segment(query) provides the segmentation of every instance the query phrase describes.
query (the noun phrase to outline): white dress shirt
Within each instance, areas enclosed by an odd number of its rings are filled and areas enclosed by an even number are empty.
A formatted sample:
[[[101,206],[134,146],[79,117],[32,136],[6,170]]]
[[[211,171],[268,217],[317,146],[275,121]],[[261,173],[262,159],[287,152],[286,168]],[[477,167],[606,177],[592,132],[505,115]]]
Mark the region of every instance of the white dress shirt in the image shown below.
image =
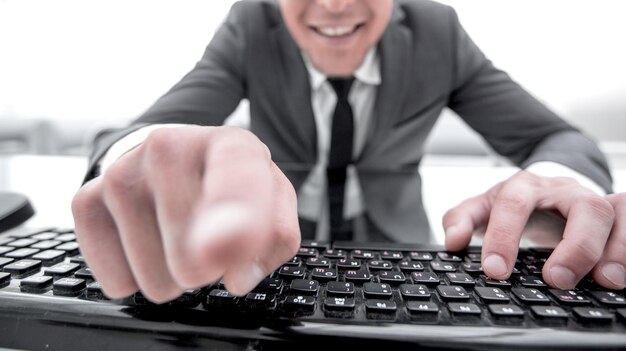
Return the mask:
[[[337,99],[336,94],[327,80],[327,76],[319,71],[304,56],[307,69],[310,77],[312,106],[317,132],[318,160],[298,193],[298,212],[300,217],[317,222],[316,240],[329,240],[329,208],[327,198],[327,182],[325,169],[328,162],[333,114]],[[362,64],[354,73],[355,80],[348,97],[354,116],[354,138],[353,153],[355,159],[364,148],[367,127],[372,120],[378,87],[381,83],[380,62],[378,51],[372,48],[367,54]],[[129,134],[111,146],[101,161],[102,173],[119,157],[141,143],[151,131],[159,128],[184,126],[184,124],[158,124],[141,128]],[[539,162],[529,166],[526,170],[542,176],[564,176],[576,179],[580,184],[589,188],[599,194],[605,194],[604,190],[591,179],[563,165],[553,162]],[[344,207],[344,219],[353,218],[363,213],[364,205],[358,177],[354,167],[349,165],[347,172]]]

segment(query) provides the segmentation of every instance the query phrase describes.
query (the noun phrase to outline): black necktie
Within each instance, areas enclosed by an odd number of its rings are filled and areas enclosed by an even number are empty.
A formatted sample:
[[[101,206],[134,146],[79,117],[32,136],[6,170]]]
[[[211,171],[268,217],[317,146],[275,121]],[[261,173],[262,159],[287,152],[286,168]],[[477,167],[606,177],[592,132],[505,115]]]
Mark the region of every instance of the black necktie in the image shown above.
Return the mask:
[[[352,109],[348,101],[348,95],[353,79],[329,79],[329,82],[334,89],[337,95],[337,102],[332,119],[331,139],[329,160],[327,169],[328,189],[328,193],[330,213],[330,228],[332,240],[352,240],[352,228],[343,228],[344,223],[343,218],[344,196],[345,183],[347,174],[347,167],[352,161],[353,134],[354,126],[354,121]]]

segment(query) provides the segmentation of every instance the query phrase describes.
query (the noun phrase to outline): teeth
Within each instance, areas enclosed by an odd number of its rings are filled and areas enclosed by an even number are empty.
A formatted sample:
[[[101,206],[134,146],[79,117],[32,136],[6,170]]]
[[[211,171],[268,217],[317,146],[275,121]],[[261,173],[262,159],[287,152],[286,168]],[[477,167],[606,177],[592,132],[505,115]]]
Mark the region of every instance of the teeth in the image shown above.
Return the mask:
[[[343,26],[341,27],[318,27],[317,29],[320,33],[325,35],[327,36],[334,37],[346,35],[352,33],[356,28],[356,26]]]

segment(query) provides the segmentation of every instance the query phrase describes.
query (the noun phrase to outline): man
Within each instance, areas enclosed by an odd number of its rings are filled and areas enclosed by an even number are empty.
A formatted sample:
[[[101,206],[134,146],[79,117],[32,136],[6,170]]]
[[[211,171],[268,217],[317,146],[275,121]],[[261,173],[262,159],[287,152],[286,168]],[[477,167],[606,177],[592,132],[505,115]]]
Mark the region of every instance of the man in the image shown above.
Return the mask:
[[[524,171],[450,210],[443,219],[447,249],[460,250],[467,245],[475,229],[486,224],[481,263],[487,276],[505,280],[512,271],[523,229],[534,210],[556,211],[568,220],[562,238],[543,268],[543,279],[552,286],[570,290],[590,270],[597,281],[608,288],[620,289],[626,286],[625,194],[601,196],[569,178],[549,178],[538,175],[546,166],[594,182],[610,193],[611,181],[606,162],[594,144],[531,97],[490,63],[472,42],[449,7],[420,0],[267,0],[238,3],[217,33],[197,66],[124,133],[122,140],[146,134],[145,141],[130,150],[108,141],[94,155],[89,181],[79,190],[72,205],[82,252],[107,295],[123,298],[141,289],[148,298],[158,303],[177,297],[183,290],[202,286],[221,278],[229,291],[240,296],[253,288],[261,279],[295,254],[300,242],[300,222],[323,227],[325,213],[330,212],[331,231],[339,233],[358,222],[366,226],[365,240],[428,241],[428,225],[421,201],[418,167],[424,141],[444,106],[448,106],[460,114],[468,124],[481,133],[496,150],[529,171]],[[220,126],[243,97],[250,100],[251,132]],[[334,203],[336,192],[325,195],[326,182],[341,193],[341,207]],[[348,157],[344,146],[335,143],[351,134]],[[336,134],[334,123],[340,119],[350,125]],[[182,123],[197,125],[164,129],[163,123]],[[343,150],[343,159],[336,168],[335,148]],[[347,89],[332,89],[340,80],[347,84]],[[320,201],[332,209],[320,209]]]

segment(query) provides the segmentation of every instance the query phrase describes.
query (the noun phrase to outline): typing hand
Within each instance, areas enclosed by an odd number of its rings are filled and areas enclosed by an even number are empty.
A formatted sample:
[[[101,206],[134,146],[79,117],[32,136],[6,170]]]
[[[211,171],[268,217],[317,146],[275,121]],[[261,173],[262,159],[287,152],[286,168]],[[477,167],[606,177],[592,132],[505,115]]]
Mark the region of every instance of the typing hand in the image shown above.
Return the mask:
[[[296,254],[300,241],[295,192],[290,182],[272,161],[268,148],[254,135],[241,129],[222,127],[183,127],[155,130],[142,144],[119,159],[101,176],[85,184],[75,196],[72,205],[76,232],[82,253],[106,294],[113,299],[128,296],[140,289],[147,298],[158,303],[176,298],[185,290],[203,286],[222,278],[227,289],[233,294],[242,295],[254,288],[266,275]]]
[[[466,200],[445,214],[443,220],[446,237],[445,242],[447,249],[454,251],[461,250],[467,246],[475,229],[486,225],[482,249],[482,264],[485,274],[496,279],[505,279],[509,277],[516,260],[520,240],[530,215],[535,211],[555,211],[565,218],[566,223],[559,242],[544,266],[542,272],[544,280],[550,285],[562,289],[572,289],[589,271],[598,283],[610,289],[623,289],[626,285],[626,274],[624,268],[626,264],[626,193],[600,196],[569,178],[549,178],[537,176],[521,170],[509,179],[495,186],[482,195]]]

